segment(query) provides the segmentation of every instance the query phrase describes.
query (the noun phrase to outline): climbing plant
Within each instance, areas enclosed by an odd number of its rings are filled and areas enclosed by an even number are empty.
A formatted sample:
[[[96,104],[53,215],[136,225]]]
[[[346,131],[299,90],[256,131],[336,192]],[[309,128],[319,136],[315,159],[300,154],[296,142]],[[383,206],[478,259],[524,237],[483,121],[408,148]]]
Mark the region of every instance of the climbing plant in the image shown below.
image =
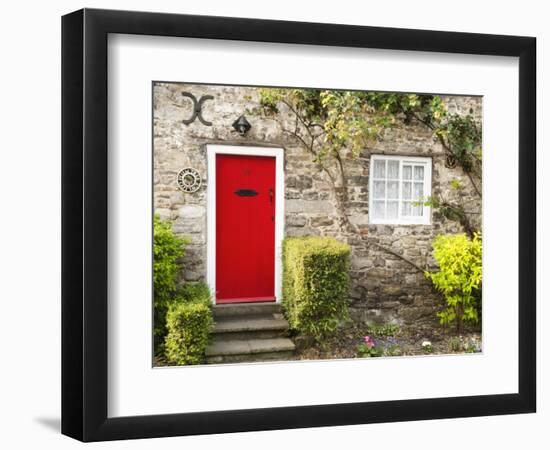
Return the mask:
[[[260,104],[259,113],[278,122],[282,131],[292,137],[311,154],[312,158],[328,176],[333,186],[343,222],[349,227],[353,227],[348,220],[346,211],[347,191],[345,168],[345,158],[354,158],[376,141],[383,138],[385,130],[403,123],[410,124],[414,122],[431,130],[433,137],[441,143],[446,153],[446,164],[451,167],[460,166],[469,179],[475,192],[481,197],[481,131],[471,112],[467,115],[450,114],[440,96],[396,93],[381,93],[358,91],[342,91],[311,89],[288,89],[267,88],[259,90]],[[444,198],[440,195],[425,199],[426,205],[432,206],[442,217],[459,222],[471,237],[476,230],[471,219],[471,212],[463,201],[464,186],[457,179],[450,184],[457,194],[452,198]],[[280,119],[286,113],[292,118],[293,126],[288,127],[288,122]]]
[[[351,152],[351,156],[356,156],[371,142],[379,137],[384,128],[390,126],[394,118],[387,114],[375,114],[375,109],[366,101],[367,93],[363,92],[307,89],[285,89],[270,88],[259,90],[261,105],[265,114],[272,117],[281,112],[281,107],[286,108],[295,118],[294,128],[288,129],[283,127],[283,131],[297,138],[312,155],[316,163],[323,165],[330,156],[339,159],[344,158],[344,153]]]
[[[352,156],[356,156],[371,142],[381,137],[384,130],[401,122],[407,124],[417,122],[429,128],[446,150],[448,166],[460,165],[466,173],[477,173],[481,159],[481,131],[473,116],[471,110],[469,115],[449,114],[440,96],[396,93],[380,93],[357,91],[343,91],[308,89],[289,89],[265,88],[259,90],[260,102],[264,113],[272,115],[280,112],[280,108],[283,104],[295,117],[296,123],[294,129],[285,131],[304,140],[303,144],[309,149],[315,151],[316,161],[321,162],[325,156],[342,156],[342,151],[351,151]]]
[[[471,181],[476,192],[481,196],[477,181],[473,177],[481,176],[481,145],[482,139],[481,130],[474,118],[471,111],[466,115],[460,115],[456,113],[450,114],[440,96],[432,95],[402,94],[390,93],[366,93],[366,101],[379,113],[390,114],[395,118],[400,117],[405,124],[416,122],[422,124],[432,131],[434,138],[438,140],[446,151],[446,162],[449,167],[460,166],[467,175],[472,176]]]
[[[455,179],[450,182],[450,191],[453,197],[449,198],[445,194],[441,194],[429,197],[421,203],[434,209],[436,214],[438,214],[445,219],[457,222],[462,226],[468,237],[473,238],[475,234],[479,231],[476,225],[475,225],[470,218],[480,213],[471,207],[472,200],[465,200],[463,195],[464,189],[462,184],[459,180]]]

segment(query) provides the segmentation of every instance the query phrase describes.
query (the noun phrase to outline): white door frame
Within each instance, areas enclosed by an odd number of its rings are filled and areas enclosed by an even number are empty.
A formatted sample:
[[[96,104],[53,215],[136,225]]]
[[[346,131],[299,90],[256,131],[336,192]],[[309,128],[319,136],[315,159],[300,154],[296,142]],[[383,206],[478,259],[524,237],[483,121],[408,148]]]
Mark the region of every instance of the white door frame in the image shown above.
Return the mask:
[[[275,157],[275,234],[275,267],[274,274],[276,303],[280,303],[282,296],[282,243],[284,236],[284,171],[283,167],[284,153],[283,148],[230,145],[207,144],[207,234],[206,238],[207,244],[207,282],[212,293],[213,303],[216,304],[216,155],[223,154]]]

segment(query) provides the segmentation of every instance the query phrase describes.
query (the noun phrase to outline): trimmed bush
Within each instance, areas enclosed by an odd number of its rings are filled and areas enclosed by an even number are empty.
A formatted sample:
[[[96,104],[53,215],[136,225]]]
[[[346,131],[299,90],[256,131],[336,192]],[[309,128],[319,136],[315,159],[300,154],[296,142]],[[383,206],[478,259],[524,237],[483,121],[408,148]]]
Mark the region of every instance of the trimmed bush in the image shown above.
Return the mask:
[[[188,284],[183,287],[175,302],[169,305],[166,316],[166,325],[167,333],[164,344],[164,351],[166,359],[170,364],[183,365],[201,364],[204,360],[205,353],[213,323],[209,289],[203,282],[194,284]]]
[[[200,302],[192,303],[179,303],[170,305],[166,316],[167,322],[167,334],[165,340],[165,353],[166,359],[170,364],[183,365],[199,364],[203,362],[205,349],[208,344],[210,328],[213,321],[211,311],[208,305]]]
[[[433,255],[437,262],[440,270],[436,272],[427,272],[426,277],[430,279],[438,291],[442,293],[446,300],[446,308],[437,314],[441,324],[445,325],[455,323],[458,334],[462,332],[464,322],[478,322],[479,318],[482,277],[482,246],[481,235],[476,233],[471,240],[465,234],[451,235],[438,235],[433,242]]]
[[[327,237],[300,237],[298,238],[285,238],[283,245],[283,308],[291,328],[318,341],[335,332],[341,322],[349,317],[347,308],[349,285],[349,267],[350,249],[348,245]]]
[[[181,287],[178,293],[178,298],[185,302],[196,302],[203,303],[211,307],[211,295],[210,290],[207,284],[202,282],[198,282],[196,283],[187,283]]]
[[[166,332],[166,315],[169,305],[173,302],[176,295],[177,283],[177,273],[181,266],[178,262],[185,254],[185,245],[189,242],[185,239],[177,236],[173,231],[170,222],[161,220],[157,215],[154,216],[153,271],[154,309],[154,332],[155,354],[162,354],[162,345]]]

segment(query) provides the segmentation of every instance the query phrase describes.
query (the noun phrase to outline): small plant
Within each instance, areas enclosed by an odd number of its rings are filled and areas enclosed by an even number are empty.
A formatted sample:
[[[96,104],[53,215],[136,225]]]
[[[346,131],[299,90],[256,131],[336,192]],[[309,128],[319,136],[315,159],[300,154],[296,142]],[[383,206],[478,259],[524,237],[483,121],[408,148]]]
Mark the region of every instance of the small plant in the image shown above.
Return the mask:
[[[365,336],[362,343],[358,347],[358,355],[361,357],[378,357],[383,355],[383,349],[377,345],[373,338],[369,336]]]
[[[321,342],[336,331],[341,323],[348,318],[349,261],[350,249],[348,245],[327,237],[286,238],[283,245],[283,308],[291,328],[306,336],[312,337],[316,342]]]
[[[392,357],[393,356],[401,356],[402,353],[401,348],[397,345],[391,345],[387,347],[386,347],[384,351],[384,355]]]
[[[448,350],[451,352],[460,352],[462,349],[462,343],[460,338],[455,336],[454,336],[449,339],[447,346],[448,344]]]
[[[448,346],[449,351],[453,352],[457,352],[476,353],[481,352],[481,342],[475,337],[471,337],[467,339],[461,336],[459,337],[452,337],[449,339]]]
[[[399,333],[400,329],[399,325],[390,323],[386,324],[378,324],[372,323],[374,324],[369,325],[367,329],[370,334],[379,337],[389,337],[394,336]]]
[[[422,350],[424,354],[429,354],[433,353],[434,350],[431,342],[429,341],[423,341],[421,345],[422,346]]]
[[[383,352],[384,356],[400,356],[402,352],[401,349],[397,343],[396,339],[392,336],[389,336],[382,344],[383,348]]]
[[[479,317],[478,310],[480,306],[482,275],[482,243],[480,234],[474,232],[474,236],[472,240],[463,234],[455,235],[441,235],[436,237],[433,244],[434,256],[439,266],[439,272],[425,272],[426,277],[430,279],[438,291],[442,293],[446,299],[447,307],[438,314],[441,324],[445,325],[454,323],[458,334],[462,334],[464,322],[477,322]]]
[[[481,342],[477,338],[473,337],[471,337],[465,344],[465,351],[468,353],[478,353],[482,351]]]

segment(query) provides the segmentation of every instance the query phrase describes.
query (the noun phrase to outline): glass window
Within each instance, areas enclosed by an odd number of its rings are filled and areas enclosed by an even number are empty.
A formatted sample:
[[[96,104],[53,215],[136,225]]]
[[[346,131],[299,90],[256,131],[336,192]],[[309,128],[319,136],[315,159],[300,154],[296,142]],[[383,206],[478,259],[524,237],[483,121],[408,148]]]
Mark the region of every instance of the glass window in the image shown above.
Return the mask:
[[[370,223],[421,224],[428,224],[430,219],[430,208],[424,205],[431,191],[431,159],[429,158],[373,155],[371,159],[370,208]]]

